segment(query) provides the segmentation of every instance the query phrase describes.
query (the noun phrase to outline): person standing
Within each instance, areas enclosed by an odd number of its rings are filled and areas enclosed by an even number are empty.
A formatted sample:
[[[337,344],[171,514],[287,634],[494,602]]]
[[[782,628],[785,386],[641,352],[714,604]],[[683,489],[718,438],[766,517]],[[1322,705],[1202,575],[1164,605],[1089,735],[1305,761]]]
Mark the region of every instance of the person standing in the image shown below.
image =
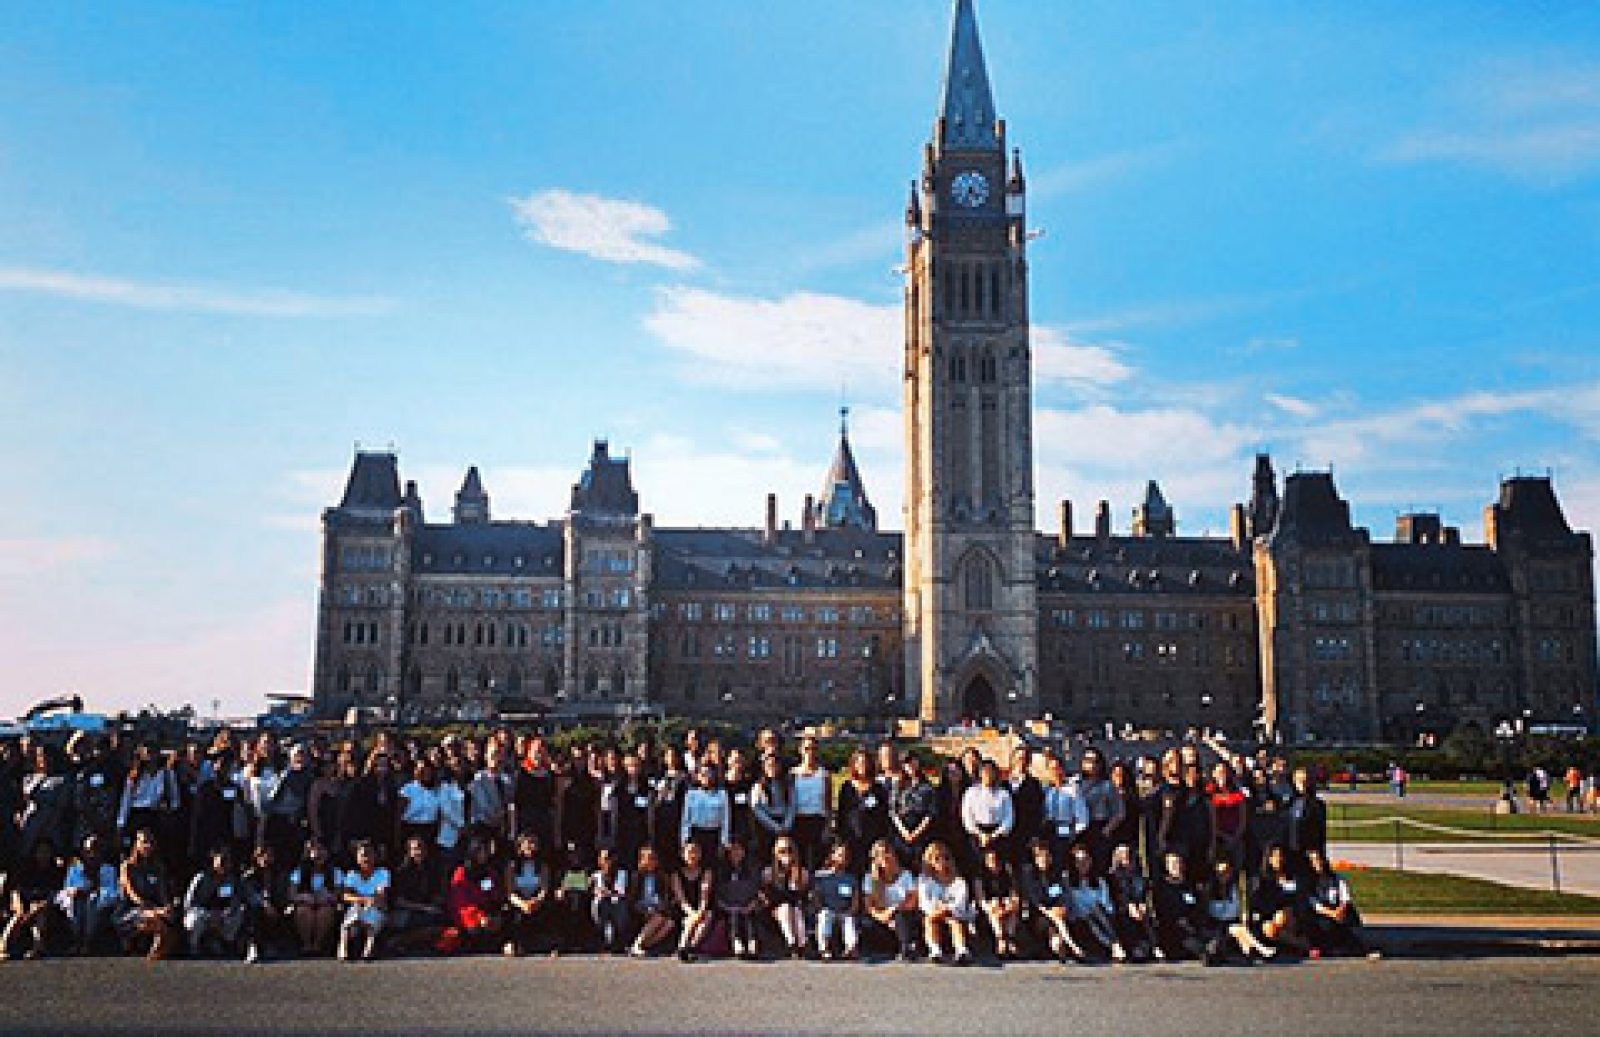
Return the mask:
[[[1293,795],[1286,810],[1286,819],[1284,847],[1290,859],[1290,867],[1298,874],[1304,874],[1308,854],[1314,851],[1325,855],[1327,844],[1327,805],[1320,797],[1307,769],[1301,767],[1294,770],[1292,779]]]
[[[755,838],[751,848],[759,863],[770,862],[773,847],[778,840],[792,834],[795,817],[795,808],[792,780],[777,753],[768,752],[761,760],[761,777],[752,790],[752,810]]]
[[[872,760],[865,749],[859,749],[851,756],[849,774],[838,790],[835,814],[839,837],[849,849],[850,866],[858,879],[867,866],[871,846],[890,832],[890,792],[874,774]]]
[[[1045,795],[1043,786],[1033,772],[1033,758],[1031,748],[1020,743],[1012,752],[1007,775],[1007,783],[1012,799],[1014,819],[1014,837],[1007,842],[1006,856],[1013,872],[1021,866],[1028,856],[1027,844],[1041,832],[1045,814]]]
[[[700,860],[712,868],[722,857],[722,848],[728,844],[730,836],[731,810],[728,791],[719,785],[717,769],[713,764],[703,763],[697,775],[697,783],[685,796],[679,830],[679,842],[686,847],[691,841],[701,846]]]
[[[820,763],[820,750],[816,737],[807,735],[800,743],[800,763],[790,771],[795,798],[794,838],[804,867],[812,872],[821,861],[823,845],[831,824],[833,807],[830,772]]]
[[[891,843],[901,867],[908,868],[920,861],[923,850],[931,839],[937,806],[935,789],[924,775],[920,754],[908,749],[901,762],[899,773],[894,776],[890,796]]]
[[[1046,762],[1046,783],[1044,790],[1042,830],[1038,835],[1048,841],[1053,861],[1062,862],[1067,861],[1069,848],[1089,830],[1090,816],[1088,805],[1082,793],[1083,787],[1081,779],[1067,774],[1065,765],[1059,756],[1050,753]]]

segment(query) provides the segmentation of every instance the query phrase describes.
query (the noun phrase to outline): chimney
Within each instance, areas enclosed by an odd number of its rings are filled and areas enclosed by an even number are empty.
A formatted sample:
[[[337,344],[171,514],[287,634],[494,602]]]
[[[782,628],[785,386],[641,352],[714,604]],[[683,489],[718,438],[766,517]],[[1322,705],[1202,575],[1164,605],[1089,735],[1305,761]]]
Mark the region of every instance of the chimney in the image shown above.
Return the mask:
[[[1499,550],[1498,510],[1496,505],[1491,503],[1485,506],[1483,514],[1483,524],[1486,542],[1491,549]]]
[[[1101,548],[1109,547],[1111,535],[1111,513],[1109,501],[1103,499],[1098,502],[1095,519],[1095,536]]]
[[[1072,507],[1070,500],[1064,499],[1059,502],[1058,509],[1059,521],[1058,544],[1059,548],[1064,550],[1068,547],[1073,534]]]
[[[814,539],[816,528],[815,503],[812,495],[807,494],[804,499],[804,505],[802,519],[803,540],[807,543],[811,543]]]
[[[763,542],[770,545],[776,539],[777,525],[777,494],[769,493],[766,498],[765,524]]]
[[[1236,503],[1231,506],[1229,517],[1229,528],[1230,538],[1236,551],[1243,552],[1249,544],[1249,539],[1247,535],[1246,514],[1244,504]]]
[[[1460,528],[1456,526],[1445,526],[1442,530],[1440,543],[1447,546],[1459,546],[1461,542]]]

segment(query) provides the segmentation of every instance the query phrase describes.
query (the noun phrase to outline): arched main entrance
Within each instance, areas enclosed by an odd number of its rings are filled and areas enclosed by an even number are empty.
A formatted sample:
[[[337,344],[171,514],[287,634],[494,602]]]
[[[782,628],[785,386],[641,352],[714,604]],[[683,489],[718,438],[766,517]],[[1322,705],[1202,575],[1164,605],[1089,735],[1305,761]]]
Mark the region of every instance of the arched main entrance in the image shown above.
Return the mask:
[[[996,691],[986,676],[980,673],[973,676],[962,692],[961,701],[962,714],[966,717],[976,720],[992,719],[995,715],[998,701]]]

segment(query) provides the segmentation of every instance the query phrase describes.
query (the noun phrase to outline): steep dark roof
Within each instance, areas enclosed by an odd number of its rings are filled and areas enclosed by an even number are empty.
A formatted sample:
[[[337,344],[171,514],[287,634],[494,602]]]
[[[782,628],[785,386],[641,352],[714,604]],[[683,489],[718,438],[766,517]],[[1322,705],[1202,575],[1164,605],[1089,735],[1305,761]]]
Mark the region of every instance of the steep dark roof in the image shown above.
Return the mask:
[[[564,572],[564,541],[562,528],[558,523],[544,524],[509,521],[468,524],[442,524],[424,525],[417,530],[412,549],[413,570],[420,574],[559,576]]]
[[[902,567],[902,536],[897,533],[883,533],[847,527],[817,530],[808,544],[802,531],[781,530],[768,543],[760,529],[713,528],[695,529],[657,529],[654,535],[656,550],[654,574],[657,588],[669,590],[736,590],[748,588],[850,589],[892,590],[900,586]]]
[[[1506,591],[1509,587],[1507,574],[1501,559],[1487,545],[1463,545],[1388,543],[1372,544],[1371,560],[1374,589],[1380,591],[1401,591],[1412,590],[1440,593],[1480,594]]]
[[[1194,538],[1111,537],[1103,547],[1097,539],[1089,537],[1075,538],[1062,550],[1054,538],[1041,535],[1036,542],[1039,593],[1103,593],[1111,595],[1170,593],[1174,594],[1251,596],[1254,592],[1254,565],[1248,554],[1235,550],[1230,539]]]
[[[457,495],[458,499],[479,499],[486,496],[478,469],[475,465],[469,467]]]
[[[854,526],[876,530],[877,515],[868,497],[851,447],[845,422],[847,412],[842,409],[839,441],[820,496],[817,510],[820,524],[827,526]]]
[[[1572,536],[1572,532],[1555,494],[1551,480],[1547,477],[1516,476],[1501,481],[1499,497],[1495,505],[1497,529],[1500,535],[1518,535],[1536,540],[1561,540]]]
[[[942,147],[955,150],[982,150],[998,148],[999,143],[995,133],[996,114],[974,12],[972,0],[957,0],[953,15],[948,56],[942,85],[939,115],[944,121]]]
[[[345,509],[392,511],[402,503],[396,454],[390,452],[357,451],[340,506]]]
[[[638,496],[631,484],[630,464],[627,458],[613,458],[609,455],[607,441],[596,440],[589,464],[572,490],[571,508],[573,512],[591,516],[633,516],[639,514]]]
[[[1271,537],[1275,543],[1283,539],[1306,544],[1340,544],[1358,541],[1362,535],[1351,525],[1348,503],[1339,496],[1330,472],[1296,472],[1285,478],[1280,511]]]

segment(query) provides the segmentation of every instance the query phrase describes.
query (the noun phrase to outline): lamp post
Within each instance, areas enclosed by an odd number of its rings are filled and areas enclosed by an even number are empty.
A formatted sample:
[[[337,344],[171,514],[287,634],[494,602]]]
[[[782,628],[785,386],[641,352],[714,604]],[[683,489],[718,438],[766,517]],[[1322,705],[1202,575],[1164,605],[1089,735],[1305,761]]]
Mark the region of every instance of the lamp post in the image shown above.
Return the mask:
[[[1494,734],[1501,748],[1502,768],[1502,785],[1501,798],[1506,807],[1508,813],[1515,813],[1515,805],[1514,788],[1511,776],[1511,754],[1512,744],[1517,732],[1509,720],[1502,720],[1495,728]]]

